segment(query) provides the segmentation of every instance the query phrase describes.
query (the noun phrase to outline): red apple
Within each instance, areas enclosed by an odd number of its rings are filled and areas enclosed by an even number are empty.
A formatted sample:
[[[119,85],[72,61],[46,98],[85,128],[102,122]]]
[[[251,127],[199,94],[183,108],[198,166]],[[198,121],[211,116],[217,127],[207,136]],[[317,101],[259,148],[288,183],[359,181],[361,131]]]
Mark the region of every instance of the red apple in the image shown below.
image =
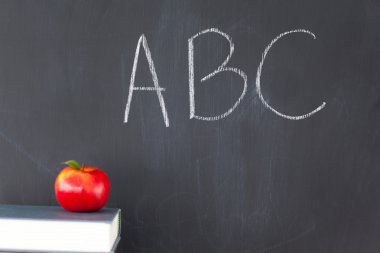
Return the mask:
[[[97,168],[83,165],[81,166],[75,161],[71,160],[64,163],[68,165],[68,167],[64,168],[58,175],[55,182],[55,193],[58,203],[66,210],[74,212],[92,212],[100,210],[106,203],[110,192],[110,183],[108,177],[105,172]]]

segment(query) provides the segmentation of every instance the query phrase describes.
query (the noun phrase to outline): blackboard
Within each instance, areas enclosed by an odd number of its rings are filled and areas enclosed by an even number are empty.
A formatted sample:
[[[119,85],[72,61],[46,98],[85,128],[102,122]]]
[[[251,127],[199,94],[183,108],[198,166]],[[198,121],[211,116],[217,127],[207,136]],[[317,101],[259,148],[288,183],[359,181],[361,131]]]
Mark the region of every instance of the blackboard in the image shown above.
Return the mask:
[[[0,1],[0,202],[9,204],[42,205],[56,205],[53,187],[55,177],[62,167],[61,162],[71,159],[101,168],[109,175],[112,186],[108,206],[123,208],[122,239],[117,252],[212,252],[216,253],[313,252],[379,252],[380,248],[380,108],[380,3],[375,0],[307,1],[303,0],[201,1]]]

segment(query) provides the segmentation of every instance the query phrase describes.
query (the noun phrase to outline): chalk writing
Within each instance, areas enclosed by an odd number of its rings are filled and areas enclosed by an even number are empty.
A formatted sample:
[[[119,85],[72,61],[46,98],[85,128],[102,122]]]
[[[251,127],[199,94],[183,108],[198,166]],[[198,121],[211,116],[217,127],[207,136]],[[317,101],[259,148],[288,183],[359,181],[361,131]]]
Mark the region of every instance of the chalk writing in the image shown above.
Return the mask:
[[[198,33],[188,39],[188,61],[189,83],[189,97],[190,119],[196,118],[195,119],[207,121],[215,121],[224,118],[233,112],[243,99],[247,91],[247,75],[240,69],[233,67],[226,67],[234,52],[234,44],[230,36],[216,28],[209,28]],[[221,72],[232,72],[240,76],[243,80],[243,87],[240,96],[231,108],[222,114],[214,116],[204,116],[196,115],[195,96],[195,84],[194,61],[194,40],[200,36],[207,33],[215,33],[225,38],[229,43],[229,53],[221,65],[211,73],[200,79],[201,83],[210,79]],[[163,96],[161,92],[166,90],[164,88],[160,87],[149,47],[145,36],[142,34],[139,39],[135,53],[127,103],[125,111],[125,115],[124,122],[127,123],[133,94],[134,91],[156,91],[166,127],[169,127],[169,120]],[[286,119],[293,120],[301,120],[309,117],[321,110],[326,106],[326,102],[323,102],[319,107],[308,113],[296,116],[292,116],[282,113],[275,109],[265,100],[261,90],[261,76],[264,62],[267,55],[272,46],[280,39],[283,37],[293,33],[306,33],[316,40],[316,36],[310,31],[303,29],[297,29],[282,33],[273,39],[265,49],[262,55],[262,58],[258,67],[256,77],[256,91],[261,101],[265,107],[269,109],[277,115]],[[142,43],[144,50],[148,62],[151,75],[154,83],[154,87],[135,87],[135,77],[140,49]]]
[[[151,54],[145,35],[144,34],[140,36],[135,53],[134,61],[133,66],[130,82],[129,93],[125,113],[124,123],[127,123],[133,94],[134,90],[145,91],[156,91],[161,109],[166,127],[169,127],[169,120],[165,105],[165,103],[161,92],[166,89],[159,86],[158,79]],[[154,87],[135,87],[135,77],[140,49],[140,44],[142,44],[148,63],[150,72],[152,76]]]
[[[276,38],[272,40],[268,46],[266,47],[262,56],[262,59],[260,63],[257,71],[256,80],[256,90],[262,103],[269,109],[279,116],[287,119],[294,120],[298,120],[305,119],[311,116],[325,107],[326,103],[324,102],[318,107],[314,110],[306,114],[297,116],[290,116],[282,113],[276,110],[267,103],[262,94],[261,89],[261,85],[260,81],[262,69],[264,62],[265,59],[269,51],[274,44],[281,38],[289,34],[294,33],[305,33],[311,35],[316,40],[316,36],[311,32],[307,30],[302,29],[298,29],[296,30],[288,31],[280,34]]]
[[[189,85],[190,107],[190,119],[195,118],[201,120],[211,121],[218,120],[227,116],[233,112],[239,104],[243,98],[246,93],[247,89],[247,77],[245,73],[239,69],[226,66],[232,55],[234,51],[234,45],[230,36],[226,34],[215,28],[211,28],[200,32],[193,36],[188,40],[188,49],[189,71]],[[213,32],[221,35],[228,40],[230,46],[230,50],[228,55],[222,64],[214,71],[201,79],[201,83],[211,78],[217,74],[224,71],[228,71],[233,72],[241,76],[244,81],[243,91],[238,99],[232,107],[227,111],[223,114],[211,117],[207,117],[195,115],[194,82],[194,42],[193,44],[194,39],[201,35],[209,32]]]

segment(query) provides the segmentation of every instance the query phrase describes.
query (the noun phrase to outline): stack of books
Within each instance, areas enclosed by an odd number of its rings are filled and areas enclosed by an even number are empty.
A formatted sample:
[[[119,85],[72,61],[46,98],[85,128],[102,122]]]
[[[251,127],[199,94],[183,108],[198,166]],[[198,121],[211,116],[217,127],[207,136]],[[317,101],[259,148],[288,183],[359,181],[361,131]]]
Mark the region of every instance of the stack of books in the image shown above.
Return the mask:
[[[61,207],[53,206],[29,206],[7,205],[0,205],[0,252],[31,252],[114,252],[120,237],[120,231],[121,213],[120,209],[104,208],[98,212],[88,213],[76,213],[65,211]]]

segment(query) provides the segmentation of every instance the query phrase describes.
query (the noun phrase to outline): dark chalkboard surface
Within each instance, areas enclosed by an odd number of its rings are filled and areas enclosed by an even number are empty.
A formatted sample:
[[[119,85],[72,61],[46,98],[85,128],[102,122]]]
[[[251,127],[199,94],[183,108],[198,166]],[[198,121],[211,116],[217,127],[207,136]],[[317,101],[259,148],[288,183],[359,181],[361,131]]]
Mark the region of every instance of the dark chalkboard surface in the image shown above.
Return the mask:
[[[186,252],[243,253],[380,252],[380,3],[375,0],[307,1],[303,0],[277,1],[195,1],[180,0],[176,1],[0,1],[0,203],[56,205],[53,187],[55,177],[62,167],[61,162],[72,159],[102,168],[109,174],[112,185],[108,206],[123,208],[122,239],[117,252]]]

